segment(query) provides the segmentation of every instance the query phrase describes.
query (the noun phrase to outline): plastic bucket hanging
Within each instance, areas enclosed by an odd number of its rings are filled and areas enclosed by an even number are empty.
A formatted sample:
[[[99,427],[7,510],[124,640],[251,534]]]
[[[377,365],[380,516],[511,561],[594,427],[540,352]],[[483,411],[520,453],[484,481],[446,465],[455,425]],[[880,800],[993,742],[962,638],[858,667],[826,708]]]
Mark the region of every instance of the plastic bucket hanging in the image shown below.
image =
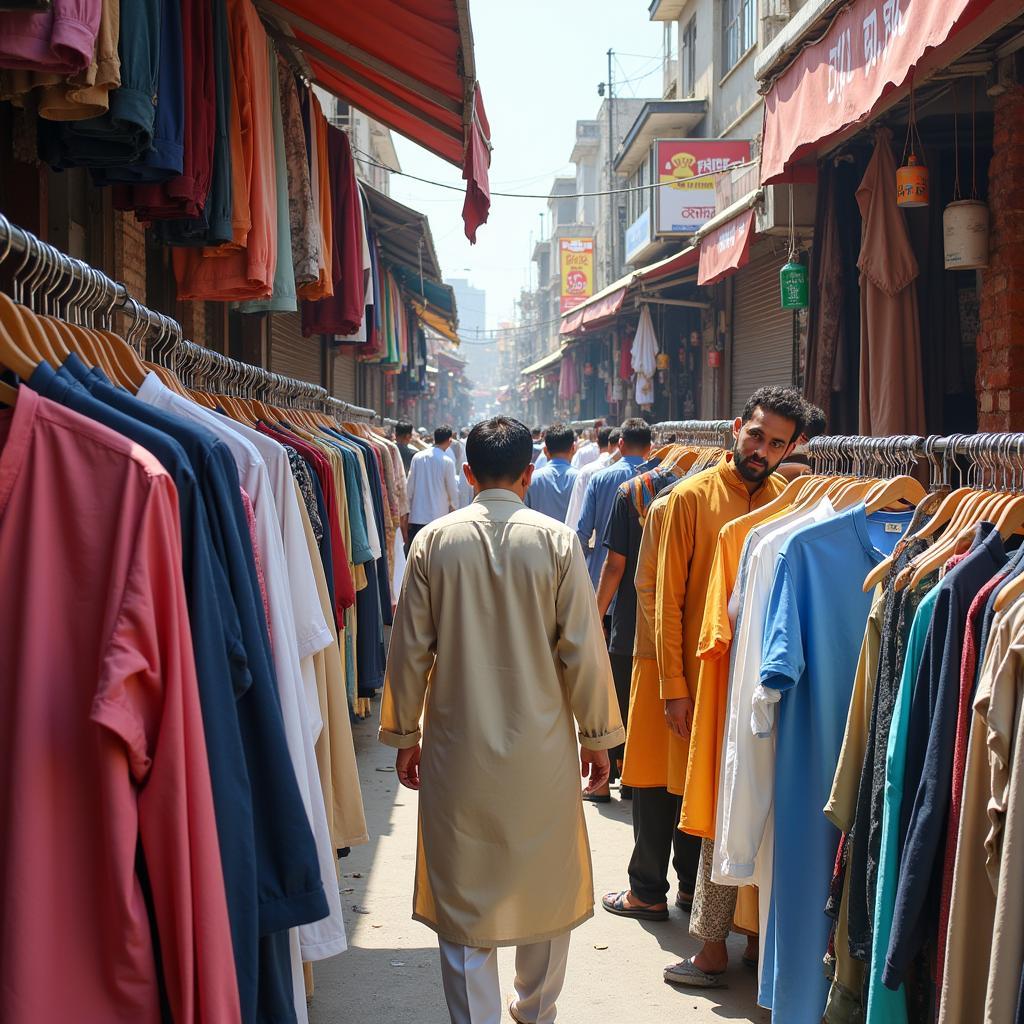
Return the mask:
[[[799,310],[806,309],[808,305],[808,269],[802,264],[793,259],[780,269],[781,308],[789,310]]]
[[[917,127],[915,94],[912,79],[911,82],[907,132],[903,155],[910,151],[905,164],[897,169],[897,205],[902,208],[912,208],[927,207],[929,202],[929,174],[927,168],[917,160],[914,143],[916,138],[917,144],[923,149]]]
[[[953,94],[954,110],[954,138],[956,167],[954,191],[954,201],[947,205],[943,212],[944,264],[946,270],[973,270],[987,267],[989,250],[989,211],[987,205],[977,198],[977,181],[976,110],[974,84],[972,80],[972,198],[967,200],[960,199],[959,153],[958,124],[955,89]]]
[[[989,209],[983,201],[971,199],[952,202],[943,211],[944,263],[946,270],[970,270],[988,267],[989,241]]]

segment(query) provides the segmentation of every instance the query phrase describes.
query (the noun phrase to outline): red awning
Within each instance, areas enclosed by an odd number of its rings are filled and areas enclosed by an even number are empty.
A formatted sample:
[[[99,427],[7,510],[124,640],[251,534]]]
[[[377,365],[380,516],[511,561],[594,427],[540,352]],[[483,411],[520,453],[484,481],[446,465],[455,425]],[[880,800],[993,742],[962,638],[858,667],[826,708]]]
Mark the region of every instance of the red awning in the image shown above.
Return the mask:
[[[254,0],[264,16],[287,24],[294,36],[278,36],[279,41],[299,48],[308,63],[318,84],[365,113],[451,163],[461,167],[468,187],[463,212],[467,237],[474,242],[477,227],[486,221],[490,202],[488,176],[490,157],[489,128],[477,80],[467,0],[332,0]]]
[[[590,327],[595,327],[604,321],[615,316],[622,307],[627,291],[628,284],[622,279],[590,298],[563,317],[559,330],[560,335],[570,335]]]
[[[560,335],[565,335],[572,334],[578,331],[582,325],[584,312],[583,308],[577,308],[569,313],[568,315],[563,317],[559,330]]]
[[[699,286],[713,284],[748,263],[750,244],[754,234],[755,209],[751,208],[712,231],[701,239],[697,282]]]
[[[634,280],[647,281],[659,280],[697,265],[699,257],[699,248],[695,246],[690,246],[673,255],[654,264],[638,269],[634,276]]]
[[[821,143],[845,129],[867,121],[879,112],[888,94],[908,83],[912,74],[920,80],[974,46],[1019,10],[1018,0],[853,0],[837,14],[824,36],[800,52],[767,92],[761,175],[762,184],[789,180],[790,165],[814,153]],[[949,49],[935,50],[949,41]]]

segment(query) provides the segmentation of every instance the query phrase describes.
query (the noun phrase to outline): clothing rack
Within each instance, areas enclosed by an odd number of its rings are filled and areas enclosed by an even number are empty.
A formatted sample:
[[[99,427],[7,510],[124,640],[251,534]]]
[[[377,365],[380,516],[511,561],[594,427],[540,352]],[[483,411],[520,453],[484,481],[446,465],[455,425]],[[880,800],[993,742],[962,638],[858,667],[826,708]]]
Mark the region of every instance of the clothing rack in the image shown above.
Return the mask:
[[[183,329],[176,320],[140,304],[124,286],[83,261],[69,255],[44,242],[0,213],[0,265],[13,254],[23,257],[13,272],[12,298],[45,314],[51,314],[74,323],[109,328],[115,309],[133,318],[125,338],[135,345],[150,327],[158,331],[144,354],[193,384],[198,380],[232,385],[241,394],[317,410],[351,421],[374,421],[379,413],[332,397],[324,387],[271,372],[261,367],[237,360],[183,338]]]
[[[665,421],[652,425],[652,430],[658,438],[668,434],[675,434],[678,443],[703,446],[712,445],[720,445],[729,446],[733,424],[733,420],[685,420],[681,421]]]
[[[604,418],[595,419],[572,421],[566,424],[568,428],[576,431],[592,429],[605,425],[606,421]]]

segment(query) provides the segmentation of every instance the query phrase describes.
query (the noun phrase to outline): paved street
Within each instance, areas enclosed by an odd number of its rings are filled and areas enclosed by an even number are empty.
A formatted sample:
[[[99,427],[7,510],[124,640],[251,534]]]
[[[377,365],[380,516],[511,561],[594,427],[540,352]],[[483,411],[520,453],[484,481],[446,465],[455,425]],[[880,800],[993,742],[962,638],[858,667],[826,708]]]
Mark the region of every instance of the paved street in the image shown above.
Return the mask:
[[[377,1024],[447,1024],[434,932],[410,919],[416,827],[416,795],[399,787],[393,768],[393,752],[376,743],[376,716],[354,728],[369,828],[374,840],[343,861],[342,894],[350,951],[315,968],[316,990],[310,1010],[310,1024]],[[559,1024],[592,1024],[597,1021],[643,1024],[668,1021],[705,1022],[728,1020],[769,1022],[770,1014],[754,1006],[754,975],[738,963],[745,940],[735,936],[731,945],[734,957],[726,988],[707,993],[678,990],[662,982],[663,966],[694,952],[698,944],[686,934],[687,917],[674,910],[668,923],[642,923],[615,918],[599,909],[592,920],[574,932],[566,984],[559,1006]],[[625,886],[624,870],[632,845],[628,806],[614,799],[612,805],[585,807],[593,850],[597,895]],[[514,951],[501,952],[501,976],[507,1002],[511,995]]]

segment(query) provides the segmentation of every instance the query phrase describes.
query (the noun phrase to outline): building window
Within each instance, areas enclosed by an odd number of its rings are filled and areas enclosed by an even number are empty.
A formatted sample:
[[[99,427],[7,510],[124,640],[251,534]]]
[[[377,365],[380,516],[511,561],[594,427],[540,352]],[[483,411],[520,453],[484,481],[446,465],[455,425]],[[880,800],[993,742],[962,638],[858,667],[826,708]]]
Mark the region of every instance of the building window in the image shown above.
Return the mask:
[[[722,6],[723,28],[723,71],[730,70],[756,41],[756,0],[725,0]]]
[[[696,57],[697,35],[696,14],[690,19],[683,31],[681,44],[682,63],[680,81],[682,98],[690,98],[695,95],[696,87]]]

